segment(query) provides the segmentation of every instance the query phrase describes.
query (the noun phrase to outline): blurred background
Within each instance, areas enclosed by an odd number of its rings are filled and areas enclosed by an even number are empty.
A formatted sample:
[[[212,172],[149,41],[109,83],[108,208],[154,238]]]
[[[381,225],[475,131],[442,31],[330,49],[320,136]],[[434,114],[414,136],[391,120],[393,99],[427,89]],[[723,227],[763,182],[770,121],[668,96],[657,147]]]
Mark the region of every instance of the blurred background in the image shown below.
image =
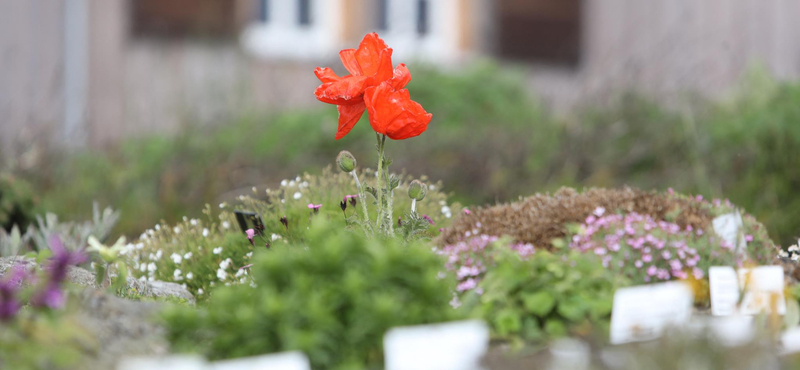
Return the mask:
[[[115,233],[135,236],[162,219],[172,222],[184,215],[197,216],[206,203],[216,204],[252,189],[276,186],[280,180],[305,172],[318,173],[343,149],[351,150],[364,165],[372,162],[374,145],[366,118],[344,140],[334,141],[336,108],[315,101],[313,67],[328,66],[344,75],[337,51],[355,47],[366,32],[378,32],[394,50],[394,64],[407,63],[412,73],[411,95],[435,116],[425,135],[389,145],[395,170],[443,181],[455,200],[474,205],[508,201],[565,186],[626,186],[679,191],[733,200],[767,225],[775,242],[790,245],[800,234],[800,2],[792,0],[680,0],[649,2],[637,0],[3,0],[0,4],[0,227],[31,223],[34,215],[50,211],[69,221],[89,218],[94,200],[123,211]]]

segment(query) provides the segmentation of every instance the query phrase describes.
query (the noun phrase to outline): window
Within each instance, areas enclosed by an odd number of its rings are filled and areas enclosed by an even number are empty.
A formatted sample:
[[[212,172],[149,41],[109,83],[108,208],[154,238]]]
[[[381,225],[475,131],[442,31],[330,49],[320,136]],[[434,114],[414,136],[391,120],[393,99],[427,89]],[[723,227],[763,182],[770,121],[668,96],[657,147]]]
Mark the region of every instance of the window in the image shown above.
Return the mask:
[[[377,10],[378,20],[378,24],[377,29],[383,31],[388,30],[388,0],[378,0]]]
[[[270,7],[269,9],[270,4],[269,0],[260,0],[259,3],[259,15],[258,19],[262,22],[268,22],[270,13]]]
[[[217,37],[222,36],[228,37],[235,35],[239,28],[236,16],[236,2],[227,0],[136,0],[130,2],[130,23],[132,32],[135,36],[158,37],[168,37],[205,36]]]
[[[429,18],[429,9],[427,0],[417,0],[417,19],[416,23],[418,35],[423,36],[427,34],[429,29],[429,24],[428,26]]]
[[[311,24],[311,0],[298,0],[298,24],[302,26],[307,26]]]
[[[497,12],[495,20],[498,47],[497,51],[500,57],[518,60],[564,65],[573,67],[578,65],[580,57],[582,0],[498,0],[496,8]]]

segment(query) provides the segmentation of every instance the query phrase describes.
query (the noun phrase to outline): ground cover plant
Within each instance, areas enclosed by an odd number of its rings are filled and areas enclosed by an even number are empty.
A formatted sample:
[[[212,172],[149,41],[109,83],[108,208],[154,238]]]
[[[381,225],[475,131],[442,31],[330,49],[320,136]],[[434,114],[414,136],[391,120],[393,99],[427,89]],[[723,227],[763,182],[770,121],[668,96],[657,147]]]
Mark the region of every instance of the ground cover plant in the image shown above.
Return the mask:
[[[348,229],[359,228],[348,221],[364,206],[359,198],[350,194],[357,187],[351,174],[325,169],[321,175],[305,175],[283,180],[273,189],[256,190],[251,194],[214,206],[207,206],[202,218],[187,218],[176,224],[161,223],[146,231],[136,240],[126,245],[123,251],[131,268],[132,275],[139,279],[169,281],[183,285],[200,301],[207,299],[211,288],[218,285],[249,283],[248,270],[241,268],[252,263],[253,253],[289,242],[299,242],[305,240],[308,228],[314,219],[321,218]],[[440,183],[430,183],[426,197],[415,205],[417,212],[424,216],[424,230],[417,237],[437,235],[439,228],[447,226],[455,213],[462,212],[459,203],[449,203]],[[236,217],[237,211],[255,214],[262,229],[248,240],[245,231],[256,226],[248,222],[243,230]],[[395,214],[404,215],[410,212],[412,200],[406,196],[398,196],[393,204]],[[395,190],[400,195],[407,193],[410,180],[407,176],[397,175],[401,182]],[[374,176],[374,172],[366,168],[360,177]],[[308,204],[322,206],[309,209]],[[369,209],[374,210],[376,205],[370,204]],[[401,224],[404,216],[398,216]]]
[[[179,307],[166,314],[170,337],[176,349],[201,353],[215,359],[237,357],[287,350],[301,350],[309,356],[315,368],[342,369],[374,368],[382,363],[382,335],[393,326],[440,322],[456,318],[459,314],[448,304],[454,284],[452,279],[441,278],[442,259],[430,251],[430,246],[421,241],[407,245],[398,239],[367,238],[359,232],[344,231],[340,225],[318,218],[307,235],[306,241],[275,245],[271,250],[256,254],[250,268],[253,284],[217,288],[205,308]]]

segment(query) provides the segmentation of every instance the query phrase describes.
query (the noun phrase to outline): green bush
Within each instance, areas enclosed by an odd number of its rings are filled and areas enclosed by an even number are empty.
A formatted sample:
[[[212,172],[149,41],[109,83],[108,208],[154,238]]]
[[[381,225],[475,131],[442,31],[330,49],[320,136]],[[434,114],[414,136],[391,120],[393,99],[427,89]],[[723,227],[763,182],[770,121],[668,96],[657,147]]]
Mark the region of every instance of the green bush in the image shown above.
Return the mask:
[[[13,226],[17,225],[20,230],[25,230],[34,218],[34,208],[35,204],[33,195],[31,191],[31,186],[24,180],[8,174],[0,174],[0,228],[10,232]]]
[[[358,233],[343,231],[340,226],[320,219],[307,234],[307,242],[274,246],[270,251],[256,251],[254,264],[251,269],[255,287],[244,285],[216,288],[205,308],[175,307],[166,312],[170,338],[174,349],[181,351],[197,351],[213,359],[232,358],[288,350],[301,350],[307,354],[315,368],[336,369],[380,368],[382,362],[382,338],[386,330],[394,326],[433,323],[455,319],[457,314],[448,304],[453,287],[453,280],[439,277],[443,261],[430,251],[430,245],[414,243],[407,246],[396,240],[366,239]]]
[[[625,279],[604,268],[600,260],[590,255],[575,254],[557,255],[542,251],[526,259],[520,257],[516,252],[506,250],[495,257],[495,266],[489,270],[481,282],[482,294],[473,291],[463,298],[465,308],[489,323],[493,333],[498,338],[508,340],[519,345],[525,342],[535,343],[569,335],[587,336],[607,333],[615,288],[629,284]]]

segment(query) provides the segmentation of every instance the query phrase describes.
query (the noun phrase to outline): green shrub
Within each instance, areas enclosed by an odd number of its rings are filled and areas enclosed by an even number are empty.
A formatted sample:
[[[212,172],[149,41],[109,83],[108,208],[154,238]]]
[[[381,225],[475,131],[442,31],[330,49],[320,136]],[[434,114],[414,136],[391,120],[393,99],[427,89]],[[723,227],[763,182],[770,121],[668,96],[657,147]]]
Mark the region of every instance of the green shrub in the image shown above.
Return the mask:
[[[21,230],[25,230],[29,224],[33,221],[35,203],[30,184],[22,179],[6,174],[0,174],[0,228],[10,232],[13,226],[17,225]]]
[[[11,322],[0,322],[0,369],[29,370],[76,369],[90,356],[91,351],[96,350],[97,344],[85,328],[80,325],[78,319],[74,313],[33,314],[29,312],[24,312]]]
[[[343,231],[340,226],[319,218],[306,236],[306,243],[297,242],[277,245],[268,251],[258,250],[251,270],[255,287],[244,285],[216,288],[205,309],[174,307],[166,313],[170,338],[176,350],[199,352],[213,359],[240,357],[287,350],[301,350],[307,354],[315,368],[336,369],[380,368],[382,361],[382,338],[386,330],[395,326],[441,322],[456,318],[458,313],[448,305],[453,287],[453,280],[439,277],[443,262],[425,243],[404,244],[397,240],[367,239],[358,233]]]
[[[519,344],[526,342],[540,343],[544,341],[568,335],[579,335],[586,336],[607,333],[615,288],[628,284],[625,279],[603,267],[600,260],[590,255],[575,254],[559,255],[540,250],[528,259],[521,258],[516,252],[506,250],[495,257],[495,266],[488,271],[481,283],[482,293],[472,292],[463,298],[464,307],[489,323],[495,336]]]

